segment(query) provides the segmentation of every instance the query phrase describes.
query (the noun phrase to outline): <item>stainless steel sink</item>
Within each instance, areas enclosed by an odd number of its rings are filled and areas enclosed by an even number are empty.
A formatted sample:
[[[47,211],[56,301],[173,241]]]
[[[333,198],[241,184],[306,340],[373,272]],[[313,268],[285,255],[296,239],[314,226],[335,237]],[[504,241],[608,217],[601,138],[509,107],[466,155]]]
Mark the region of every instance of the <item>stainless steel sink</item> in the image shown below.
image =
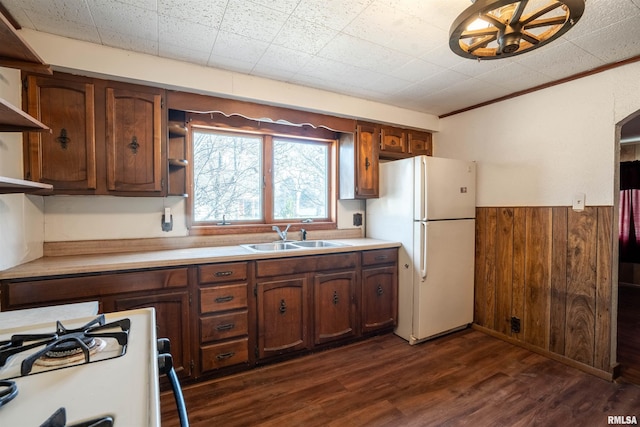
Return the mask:
[[[256,244],[240,245],[243,247],[252,251],[259,252],[287,251],[288,250],[298,250],[302,248],[295,246],[291,243],[273,242],[271,243],[264,243]]]
[[[298,250],[308,248],[329,248],[346,246],[345,244],[323,240],[310,240],[306,241],[276,242],[269,243],[245,244],[240,246],[254,252],[270,252],[283,251]]]
[[[338,247],[345,246],[344,244],[322,240],[310,240],[306,241],[302,241],[292,242],[293,245],[305,248],[319,248]]]

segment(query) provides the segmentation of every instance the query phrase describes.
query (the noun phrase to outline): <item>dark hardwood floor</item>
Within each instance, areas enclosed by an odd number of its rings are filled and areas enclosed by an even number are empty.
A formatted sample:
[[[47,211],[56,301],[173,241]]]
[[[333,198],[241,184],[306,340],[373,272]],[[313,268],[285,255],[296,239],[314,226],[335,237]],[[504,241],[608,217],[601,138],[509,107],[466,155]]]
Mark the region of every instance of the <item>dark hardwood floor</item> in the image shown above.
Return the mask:
[[[630,415],[640,419],[640,387],[626,382],[609,382],[471,329],[457,333],[412,347],[393,334],[376,337],[345,347],[314,354],[240,374],[186,387],[184,393],[192,427],[226,426],[447,426],[470,425],[475,427],[490,426],[606,426],[610,415]],[[162,394],[163,427],[178,426],[174,403],[171,395]]]
[[[623,378],[640,385],[640,286],[624,285],[620,285],[618,291],[618,331],[617,360],[621,367],[621,374]]]

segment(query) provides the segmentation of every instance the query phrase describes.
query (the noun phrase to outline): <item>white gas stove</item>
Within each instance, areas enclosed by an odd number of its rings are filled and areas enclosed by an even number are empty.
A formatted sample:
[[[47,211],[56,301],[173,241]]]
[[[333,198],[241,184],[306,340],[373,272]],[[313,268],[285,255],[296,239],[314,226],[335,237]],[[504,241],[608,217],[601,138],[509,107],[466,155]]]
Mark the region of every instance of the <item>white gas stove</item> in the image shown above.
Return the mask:
[[[104,320],[97,316],[63,321],[59,324],[52,322],[10,329],[0,329],[0,378],[6,387],[0,387],[0,398],[9,394],[7,384],[14,383],[17,395],[0,406],[0,426],[41,426],[63,407],[66,414],[66,426],[80,425],[86,421],[112,418],[112,426],[160,426],[158,359],[155,314],[152,308],[104,314]],[[33,355],[48,345],[52,347],[41,357],[31,364]],[[89,331],[81,338],[74,338],[76,329]],[[62,338],[63,344],[53,344],[52,333],[58,339]],[[79,341],[79,351],[68,346]],[[17,349],[32,346],[25,351]]]

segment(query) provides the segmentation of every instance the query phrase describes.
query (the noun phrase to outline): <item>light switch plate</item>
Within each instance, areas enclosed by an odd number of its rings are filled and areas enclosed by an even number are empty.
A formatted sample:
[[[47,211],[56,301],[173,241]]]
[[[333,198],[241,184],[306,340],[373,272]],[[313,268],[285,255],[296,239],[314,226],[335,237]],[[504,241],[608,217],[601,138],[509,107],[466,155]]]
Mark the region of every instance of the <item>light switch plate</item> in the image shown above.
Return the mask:
[[[585,205],[585,193],[576,193],[573,198],[573,202],[572,207],[574,211],[584,211]]]

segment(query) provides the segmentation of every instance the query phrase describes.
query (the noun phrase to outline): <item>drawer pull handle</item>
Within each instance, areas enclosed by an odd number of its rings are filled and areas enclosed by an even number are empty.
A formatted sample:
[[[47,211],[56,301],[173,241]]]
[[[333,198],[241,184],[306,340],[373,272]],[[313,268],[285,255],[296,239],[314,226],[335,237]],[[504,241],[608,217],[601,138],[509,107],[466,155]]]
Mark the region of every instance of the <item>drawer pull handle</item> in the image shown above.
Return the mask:
[[[217,326],[216,325],[216,330],[219,331],[226,331],[231,330],[235,328],[235,324],[233,323],[228,323],[226,324],[221,324]]]
[[[213,275],[216,277],[220,277],[231,276],[233,273],[233,271],[219,271],[221,272],[217,272]]]
[[[334,290],[333,295],[332,301],[334,305],[337,305],[339,302],[339,297],[337,291]]]
[[[388,258],[387,255],[379,255],[375,257],[375,260],[379,261],[382,260],[386,260]]]
[[[225,353],[222,353],[217,355],[216,358],[218,361],[223,360],[231,358],[234,356],[235,356],[235,352],[229,352]]]
[[[215,298],[215,302],[218,303],[223,303],[232,301],[234,298],[234,296],[230,295],[228,296],[219,297]]]

